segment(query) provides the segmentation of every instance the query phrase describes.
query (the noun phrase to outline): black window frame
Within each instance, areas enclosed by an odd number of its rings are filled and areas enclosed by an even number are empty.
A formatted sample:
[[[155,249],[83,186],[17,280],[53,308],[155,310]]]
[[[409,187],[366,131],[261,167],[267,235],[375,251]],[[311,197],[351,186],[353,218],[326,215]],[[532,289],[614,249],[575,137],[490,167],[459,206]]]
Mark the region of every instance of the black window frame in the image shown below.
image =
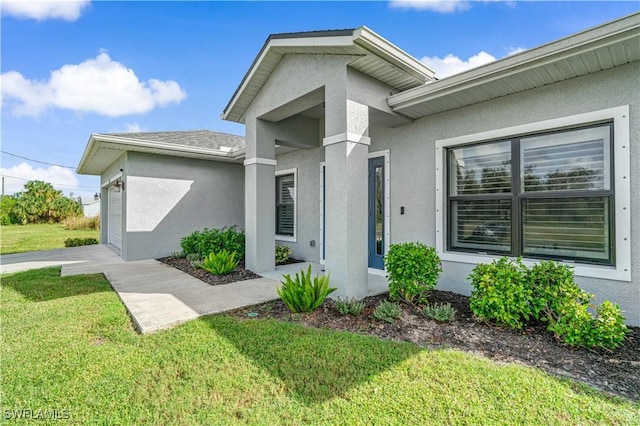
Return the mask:
[[[534,259],[549,259],[577,263],[612,266],[616,265],[615,240],[615,193],[614,124],[612,120],[608,120],[589,124],[541,132],[528,133],[506,138],[461,144],[447,147],[445,154],[445,168],[446,172],[444,176],[446,196],[446,249],[451,252],[498,255],[514,257],[518,256]],[[522,139],[539,136],[545,136],[599,127],[609,127],[609,189],[601,189],[550,191],[537,191],[523,192],[521,186],[520,144]],[[524,253],[524,204],[526,200],[540,199],[589,198],[601,197],[607,200],[608,226],[608,241],[609,259],[588,258],[577,256],[547,255]],[[451,180],[451,156],[454,150],[465,147],[478,146],[485,144],[493,144],[510,142],[511,152],[511,192],[502,192],[479,194],[452,195]],[[503,200],[511,200],[511,235],[509,251],[456,247],[453,243],[453,228],[455,224],[453,220],[453,202],[461,201]]]
[[[280,203],[280,187],[279,180],[285,178],[291,177],[293,181],[294,192],[297,184],[295,173],[286,173],[275,176],[275,209],[276,207],[275,216],[275,232],[277,236],[295,238],[295,224],[296,220],[295,216],[296,212],[296,197],[293,195],[291,203]],[[291,233],[285,233],[279,232],[281,228],[281,211],[286,207],[292,207],[293,223]]]

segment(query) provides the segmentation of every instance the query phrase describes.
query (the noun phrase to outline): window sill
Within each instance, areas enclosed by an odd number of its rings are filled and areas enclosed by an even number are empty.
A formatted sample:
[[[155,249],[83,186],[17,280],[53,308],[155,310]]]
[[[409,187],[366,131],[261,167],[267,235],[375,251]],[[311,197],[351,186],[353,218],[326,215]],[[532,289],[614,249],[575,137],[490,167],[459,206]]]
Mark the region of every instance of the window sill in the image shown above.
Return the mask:
[[[276,235],[275,238],[276,241],[291,242],[297,242],[297,238],[294,236]]]
[[[625,270],[619,267],[590,265],[570,262],[560,262],[573,267],[575,276],[629,282],[631,281],[631,274],[630,270]],[[488,263],[494,260],[498,260],[501,256],[496,255],[450,252],[439,252],[438,254],[441,260],[454,262],[471,264]],[[525,265],[530,266],[541,260],[523,258],[522,260]]]

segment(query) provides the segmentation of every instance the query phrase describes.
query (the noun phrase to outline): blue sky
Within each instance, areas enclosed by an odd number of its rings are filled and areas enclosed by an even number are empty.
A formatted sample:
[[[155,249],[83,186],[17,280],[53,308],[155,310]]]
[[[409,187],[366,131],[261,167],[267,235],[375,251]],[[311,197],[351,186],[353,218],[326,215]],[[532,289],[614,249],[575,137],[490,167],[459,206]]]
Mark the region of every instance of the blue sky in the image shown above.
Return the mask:
[[[441,77],[531,48],[640,10],[638,1],[545,2],[436,0],[356,2],[149,2],[98,2],[94,1],[40,2],[21,0],[2,2],[1,35],[1,85],[2,89],[1,138],[3,151],[52,164],[76,167],[91,133],[208,129],[243,135],[244,126],[220,120],[220,114],[269,34],[326,29],[354,28],[364,25],[435,69],[437,76]],[[87,195],[95,193],[100,185],[98,177],[77,175],[74,170],[33,162],[2,153],[1,173],[6,176],[47,180],[66,193]],[[25,181],[6,177],[5,192],[10,193],[21,189]]]

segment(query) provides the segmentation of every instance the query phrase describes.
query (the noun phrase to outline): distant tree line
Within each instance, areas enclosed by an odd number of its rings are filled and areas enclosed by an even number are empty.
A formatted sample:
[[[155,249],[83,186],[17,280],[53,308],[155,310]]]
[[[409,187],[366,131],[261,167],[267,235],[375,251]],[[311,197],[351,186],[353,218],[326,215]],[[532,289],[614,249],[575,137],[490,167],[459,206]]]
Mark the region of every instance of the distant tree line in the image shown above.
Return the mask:
[[[83,216],[83,211],[82,206],[79,200],[64,196],[62,192],[56,189],[49,183],[37,180],[33,180],[26,183],[23,191],[10,196],[3,196],[0,205],[0,221],[1,225],[18,224],[47,223],[56,223],[70,217]]]

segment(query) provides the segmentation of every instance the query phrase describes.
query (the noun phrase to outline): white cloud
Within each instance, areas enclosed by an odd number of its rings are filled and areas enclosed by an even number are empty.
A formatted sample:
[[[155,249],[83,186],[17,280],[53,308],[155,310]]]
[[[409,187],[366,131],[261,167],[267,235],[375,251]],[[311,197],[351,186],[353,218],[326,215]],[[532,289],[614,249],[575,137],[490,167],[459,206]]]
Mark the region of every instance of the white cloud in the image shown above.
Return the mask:
[[[142,127],[137,123],[126,123],[124,128],[124,132],[129,133],[147,132],[147,129]]]
[[[102,52],[94,59],[89,59],[79,64],[68,64],[52,72],[48,81],[29,80],[17,71],[10,71],[1,75],[3,106],[11,107],[15,115],[37,116],[49,108],[58,108],[81,112],[90,112],[113,117],[146,113],[158,106],[165,106],[172,103],[179,103],[187,97],[186,93],[174,80],[165,80],[151,79],[145,82],[139,80],[134,71],[120,63],[112,60],[106,52]]]
[[[389,4],[391,8],[425,10],[442,13],[451,13],[459,11],[463,11],[469,9],[470,7],[469,1],[463,0],[391,0]]]
[[[522,47],[513,47],[511,48],[510,48],[507,54],[507,56],[509,56],[517,54],[526,50],[528,50]]]
[[[449,54],[443,58],[435,57],[423,57],[421,61],[435,71],[437,78],[442,78],[457,74],[467,70],[473,68],[495,61],[496,57],[486,52],[482,51],[464,60],[452,54]]]
[[[29,180],[40,180],[51,183],[56,189],[61,190],[67,193],[76,189],[73,187],[78,185],[78,180],[76,174],[70,169],[57,166],[50,166],[46,168],[34,168],[25,161],[15,166],[8,168],[0,167],[0,173],[5,176],[5,194],[10,195],[24,190],[24,184]]]
[[[79,18],[83,10],[90,4],[90,0],[49,0],[45,1],[31,0],[4,0],[2,3],[2,14],[19,18],[34,19],[40,21],[48,19],[62,19],[68,21],[74,21]]]

